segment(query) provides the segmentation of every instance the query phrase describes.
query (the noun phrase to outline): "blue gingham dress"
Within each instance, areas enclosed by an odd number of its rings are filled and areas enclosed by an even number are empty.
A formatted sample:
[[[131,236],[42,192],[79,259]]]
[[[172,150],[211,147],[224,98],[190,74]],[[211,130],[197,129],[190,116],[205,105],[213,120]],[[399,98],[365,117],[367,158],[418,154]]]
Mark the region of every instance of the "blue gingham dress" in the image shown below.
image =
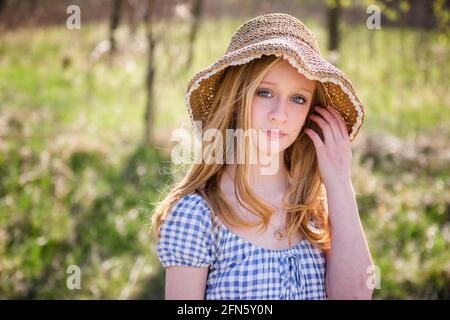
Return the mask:
[[[216,217],[219,227],[213,230],[213,226],[208,205],[203,197],[196,192],[182,197],[171,209],[160,229],[160,237],[157,243],[157,255],[163,267],[180,266],[209,267],[205,295],[205,299],[236,300],[244,299],[249,300],[262,299],[266,300],[291,299],[326,299],[325,280],[326,261],[323,252],[304,239],[293,247],[286,249],[273,249],[263,248],[243,239],[231,231]]]

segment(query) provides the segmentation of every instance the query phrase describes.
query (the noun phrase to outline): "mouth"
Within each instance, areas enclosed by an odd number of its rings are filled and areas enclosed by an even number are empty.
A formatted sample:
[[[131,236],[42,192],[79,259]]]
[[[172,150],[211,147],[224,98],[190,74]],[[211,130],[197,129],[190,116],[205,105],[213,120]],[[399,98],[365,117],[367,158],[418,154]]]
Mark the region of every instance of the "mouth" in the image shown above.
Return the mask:
[[[281,130],[279,129],[265,129],[263,130],[269,138],[272,137],[276,138],[280,138],[286,136],[287,134]]]

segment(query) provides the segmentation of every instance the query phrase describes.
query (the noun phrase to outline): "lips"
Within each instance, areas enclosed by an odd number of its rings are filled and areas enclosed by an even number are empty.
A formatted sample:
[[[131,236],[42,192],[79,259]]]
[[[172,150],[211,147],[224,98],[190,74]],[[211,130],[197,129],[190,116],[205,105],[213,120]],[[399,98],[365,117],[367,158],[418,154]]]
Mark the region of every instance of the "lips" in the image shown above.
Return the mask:
[[[279,129],[266,129],[262,131],[264,131],[268,137],[283,137],[287,135],[286,133]]]

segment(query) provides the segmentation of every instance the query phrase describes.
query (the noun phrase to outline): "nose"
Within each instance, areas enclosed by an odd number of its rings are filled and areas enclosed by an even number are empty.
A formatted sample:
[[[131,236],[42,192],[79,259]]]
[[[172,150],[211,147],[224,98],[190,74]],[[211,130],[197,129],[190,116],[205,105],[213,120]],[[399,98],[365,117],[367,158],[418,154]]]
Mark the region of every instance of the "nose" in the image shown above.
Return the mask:
[[[278,99],[275,104],[271,110],[269,114],[269,119],[275,121],[280,122],[284,122],[288,119],[287,112],[287,105],[282,100]]]

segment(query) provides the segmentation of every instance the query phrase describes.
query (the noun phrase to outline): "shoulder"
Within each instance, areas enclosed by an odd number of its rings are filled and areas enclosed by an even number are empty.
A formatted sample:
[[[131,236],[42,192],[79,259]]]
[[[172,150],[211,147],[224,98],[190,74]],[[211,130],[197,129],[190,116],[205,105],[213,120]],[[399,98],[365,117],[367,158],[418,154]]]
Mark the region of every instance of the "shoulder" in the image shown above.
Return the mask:
[[[199,194],[195,192],[184,196],[179,200],[175,203],[174,208],[181,208],[179,207],[187,208],[204,209],[208,209],[208,206],[206,200]]]
[[[160,231],[160,236],[157,246],[157,253],[164,267],[172,265],[197,266],[207,266],[212,264],[214,253],[214,240],[212,234],[212,225],[209,208],[205,200],[199,194],[193,193],[181,198],[172,206],[161,226]]]
[[[175,225],[180,228],[187,227],[199,231],[211,225],[211,220],[209,207],[205,199],[199,193],[192,193],[182,197],[176,202],[174,204],[169,211],[163,224],[167,226]]]
[[[175,203],[169,211],[169,214],[189,217],[194,216],[203,216],[210,213],[209,207],[206,201],[200,194],[196,193],[193,193],[186,195],[181,198]]]

